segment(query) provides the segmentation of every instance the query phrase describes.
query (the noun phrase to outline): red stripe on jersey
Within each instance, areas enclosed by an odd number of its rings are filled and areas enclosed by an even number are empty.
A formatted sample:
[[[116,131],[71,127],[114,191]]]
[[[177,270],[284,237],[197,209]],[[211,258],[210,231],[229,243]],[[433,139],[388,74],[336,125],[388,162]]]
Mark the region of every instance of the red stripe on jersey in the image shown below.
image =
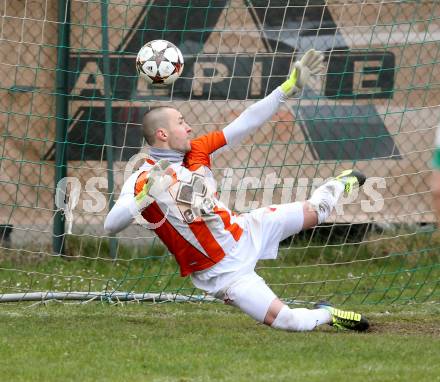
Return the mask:
[[[211,232],[209,228],[203,220],[197,220],[192,223],[188,224],[188,226],[191,230],[199,242],[210,258],[215,259],[222,259],[225,255],[224,251],[215,238]]]
[[[173,254],[180,268],[180,272],[182,277],[186,276],[196,271],[208,269],[218,262],[224,257],[225,253],[217,253],[215,257],[211,258],[206,256],[184,238],[166,218],[163,224],[154,230],[157,235],[167,247],[169,251]],[[153,202],[142,212],[142,216],[150,223],[159,223],[165,216],[156,202]]]
[[[146,162],[151,165],[155,165],[155,163],[152,159],[148,158],[147,157]]]
[[[235,240],[235,242],[239,240],[243,232],[243,230],[237,223],[231,224],[231,217],[229,213],[224,209],[215,206],[214,211],[217,215],[219,215],[223,222],[225,229],[226,230],[230,232]]]
[[[198,236],[197,239],[210,257],[208,257],[187,241],[165,217],[157,202],[154,202],[142,211],[142,215],[146,221],[152,224],[158,223],[163,220],[163,224],[154,230],[157,235],[175,257],[180,269],[181,275],[186,276],[196,271],[200,271],[209,268],[221,260],[226,255],[220,247],[220,252],[215,245],[219,246],[212,236],[213,245],[205,247]],[[135,196],[142,191],[144,185],[148,180],[148,172],[144,171],[138,177],[135,186]]]

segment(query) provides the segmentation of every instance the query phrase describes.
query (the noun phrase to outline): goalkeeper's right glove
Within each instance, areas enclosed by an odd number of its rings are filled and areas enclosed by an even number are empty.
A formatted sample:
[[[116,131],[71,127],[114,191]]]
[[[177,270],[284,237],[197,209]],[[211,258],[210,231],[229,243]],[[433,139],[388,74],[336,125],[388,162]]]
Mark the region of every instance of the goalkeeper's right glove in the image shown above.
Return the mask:
[[[315,75],[321,71],[323,67],[322,63],[324,59],[323,53],[310,48],[299,61],[295,62],[293,70],[289,77],[280,87],[283,92],[286,96],[291,96],[301,91],[304,87],[309,81],[312,74]]]
[[[168,190],[168,189],[174,182],[173,175],[175,175],[174,171],[171,167],[169,161],[165,160],[161,160],[153,166],[149,172],[148,177],[145,182],[143,188],[140,193],[135,196],[135,199],[138,206],[139,211],[141,211],[149,205],[154,202],[157,197],[162,193]]]

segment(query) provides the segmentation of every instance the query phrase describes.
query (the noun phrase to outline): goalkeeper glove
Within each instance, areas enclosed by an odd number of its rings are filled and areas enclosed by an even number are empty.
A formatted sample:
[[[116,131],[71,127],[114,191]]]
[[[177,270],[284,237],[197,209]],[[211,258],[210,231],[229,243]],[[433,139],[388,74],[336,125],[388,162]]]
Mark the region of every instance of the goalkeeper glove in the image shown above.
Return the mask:
[[[149,205],[154,202],[157,197],[162,193],[168,190],[168,189],[174,182],[173,175],[175,175],[174,171],[171,167],[169,161],[165,160],[161,160],[153,166],[149,172],[148,177],[145,182],[143,188],[140,193],[136,195],[135,199],[139,209],[141,211]]]
[[[309,81],[312,74],[315,75],[319,73],[323,67],[322,63],[324,59],[324,55],[320,52],[313,49],[309,49],[299,61],[295,62],[293,70],[289,77],[280,87],[283,92],[286,96],[290,96],[300,92]]]

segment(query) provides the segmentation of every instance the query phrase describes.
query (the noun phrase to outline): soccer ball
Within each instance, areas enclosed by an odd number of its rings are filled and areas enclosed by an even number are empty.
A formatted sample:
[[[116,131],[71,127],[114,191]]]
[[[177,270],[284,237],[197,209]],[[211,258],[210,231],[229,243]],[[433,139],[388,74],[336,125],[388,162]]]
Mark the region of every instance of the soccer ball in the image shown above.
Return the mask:
[[[153,85],[170,85],[181,75],[184,65],[184,61],[181,51],[173,44],[165,40],[154,40],[145,44],[139,51],[136,60],[136,68],[139,75],[147,80],[147,82]]]

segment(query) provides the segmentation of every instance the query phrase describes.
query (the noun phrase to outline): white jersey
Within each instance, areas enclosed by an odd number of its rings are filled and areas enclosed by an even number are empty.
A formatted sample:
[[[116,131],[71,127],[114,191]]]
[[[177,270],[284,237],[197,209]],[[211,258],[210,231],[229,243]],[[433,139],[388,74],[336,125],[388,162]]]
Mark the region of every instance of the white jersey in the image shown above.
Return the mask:
[[[142,211],[142,215],[147,225],[151,224],[155,232],[175,257],[180,266],[182,276],[211,267],[222,259],[235,248],[243,232],[237,218],[217,197],[216,182],[210,169],[209,155],[226,144],[225,138],[222,131],[216,131],[197,138],[191,142],[191,150],[186,154],[182,163],[177,163],[170,165],[174,171],[174,181],[168,190],[156,197],[154,202]],[[148,174],[155,163],[152,159],[148,159],[144,165],[134,174],[124,186],[122,193],[130,193],[135,196],[141,191],[148,180]]]

